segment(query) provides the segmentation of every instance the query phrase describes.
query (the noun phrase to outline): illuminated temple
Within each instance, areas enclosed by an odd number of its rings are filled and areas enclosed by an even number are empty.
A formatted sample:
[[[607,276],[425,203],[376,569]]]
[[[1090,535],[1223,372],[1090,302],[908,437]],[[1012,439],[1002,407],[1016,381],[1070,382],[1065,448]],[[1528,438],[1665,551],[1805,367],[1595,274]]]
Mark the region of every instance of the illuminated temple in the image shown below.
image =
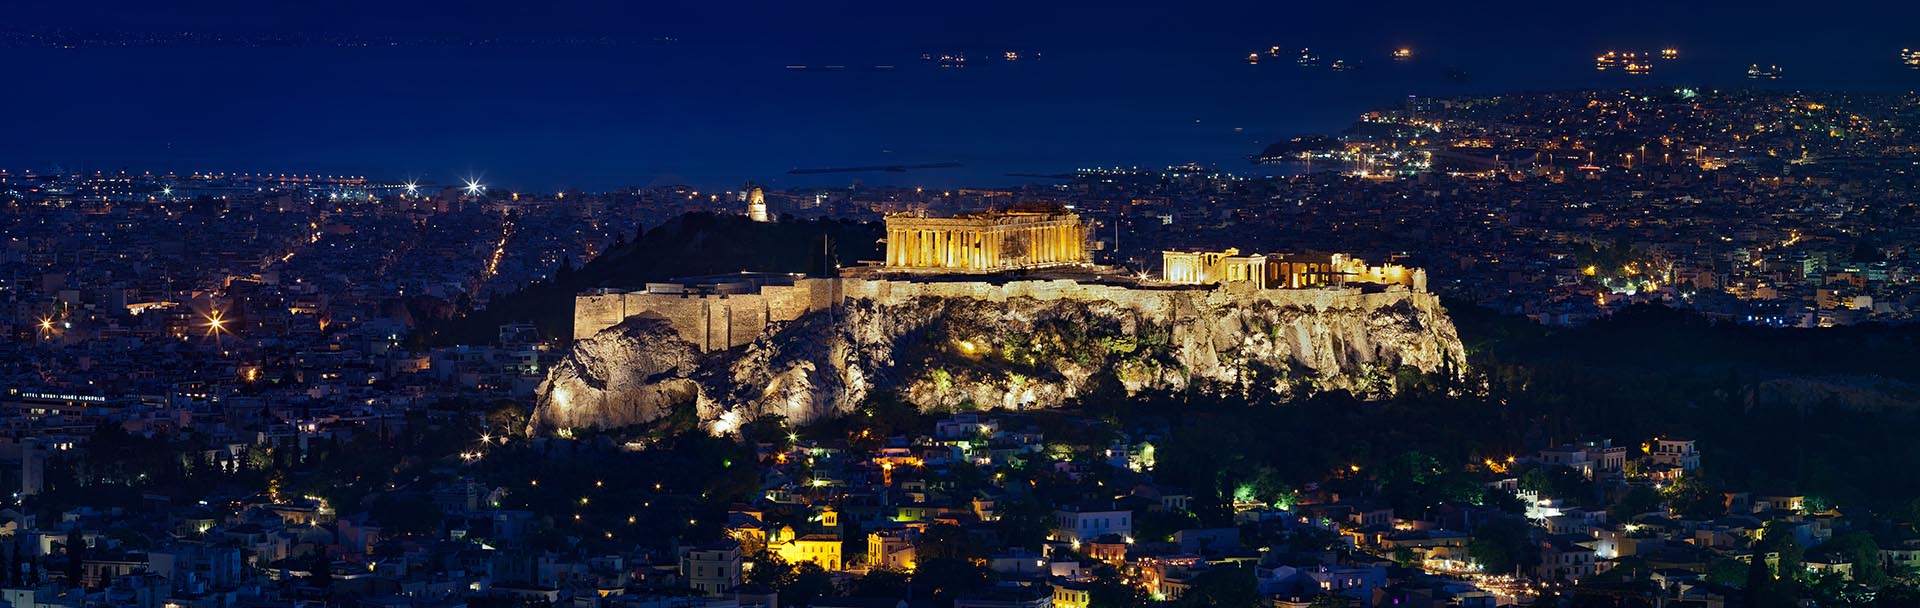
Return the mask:
[[[1232,248],[1221,251],[1163,251],[1163,281],[1178,285],[1208,285],[1244,286],[1260,289],[1294,289],[1333,286],[1346,286],[1351,283],[1403,286],[1417,292],[1425,292],[1427,279],[1424,269],[1407,267],[1398,264],[1368,265],[1363,260],[1339,253],[1327,254],[1243,254]]]
[[[894,215],[886,218],[887,250],[884,266],[888,270],[940,272],[986,272],[1087,264],[1091,262],[1086,243],[1088,230],[1077,214],[1059,212],[995,212],[940,218]]]

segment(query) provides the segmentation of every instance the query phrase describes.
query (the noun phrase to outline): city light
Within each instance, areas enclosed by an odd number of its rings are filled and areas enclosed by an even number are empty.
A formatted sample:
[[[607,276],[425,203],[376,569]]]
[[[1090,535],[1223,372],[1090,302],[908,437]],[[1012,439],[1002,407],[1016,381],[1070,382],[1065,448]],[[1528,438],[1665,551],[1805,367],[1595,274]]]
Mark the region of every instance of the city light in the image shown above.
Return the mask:
[[[21,115],[99,149],[52,173],[0,173],[0,292],[11,310],[0,422],[16,440],[7,481],[24,539],[138,537],[189,572],[213,558],[220,592],[258,603],[376,603],[420,589],[442,603],[493,601],[527,589],[569,602],[766,602],[790,580],[842,594],[1086,608],[1096,590],[1134,604],[1205,599],[1216,581],[1282,606],[1435,601],[1484,606],[1623,598],[1646,604],[1715,600],[1772,552],[1819,577],[1778,569],[1762,600],[1823,606],[1913,582],[1867,530],[1920,528],[1913,497],[1893,474],[1915,425],[1896,407],[1920,378],[1920,355],[1901,340],[1920,323],[1920,95],[1801,87],[1724,89],[1746,61],[1784,61],[1814,85],[1846,86],[1835,59],[1857,51],[1883,77],[1897,43],[1785,51],[1734,47],[1739,31],[1681,31],[1703,47],[1644,37],[1611,49],[1554,28],[1592,8],[1545,5],[1544,34],[1520,42],[1489,26],[1322,19],[1299,41],[1222,36],[1193,51],[1117,54],[1091,75],[1043,85],[1087,62],[998,49],[967,74],[965,56],[925,48],[923,69],[876,77],[783,71],[757,88],[820,94],[797,113],[710,102],[712,78],[670,78],[637,105],[599,82],[658,81],[615,61],[545,71],[549,48],[509,67],[567,90],[436,106],[422,124],[419,95],[340,88],[350,99],[283,105],[269,129],[172,110],[277,103],[208,69],[248,63],[114,57],[217,83],[153,97],[163,129],[132,129],[31,108]],[[137,598],[151,586],[106,545],[22,559],[86,570],[32,581],[34,597]],[[58,105],[62,72],[102,73],[55,52],[20,102]],[[409,62],[405,84],[431,97],[473,70]],[[992,97],[994,120],[969,120],[946,90],[1032,91]],[[264,34],[172,40],[235,53],[288,40]],[[415,52],[410,39],[291,32],[302,46],[337,40]],[[1142,115],[1110,91],[1169,91],[1187,101]],[[1275,91],[1354,88],[1439,94],[1293,97]],[[257,565],[179,544],[259,545]],[[872,93],[918,110],[854,120]],[[72,151],[27,140],[8,156],[64,158]],[[1453,53],[1468,35],[1501,41],[1503,53]],[[0,35],[6,47],[106,35]],[[1063,130],[1044,124],[1061,109],[1095,108]],[[1821,467],[1769,456],[1802,443]],[[153,171],[93,166],[155,155]],[[445,22],[433,40],[465,40],[463,23]],[[1777,65],[1751,63],[1749,78],[1785,78]],[[1540,70],[1501,69],[1510,56],[1536,57]],[[943,581],[935,560],[977,575]],[[819,60],[805,49],[758,64]],[[140,49],[174,34],[117,40]],[[523,121],[587,109],[587,119]],[[378,167],[372,179],[323,172]]]
[[[216,336],[226,331],[226,320],[222,311],[215,309],[203,316],[207,330],[207,335],[212,336]]]

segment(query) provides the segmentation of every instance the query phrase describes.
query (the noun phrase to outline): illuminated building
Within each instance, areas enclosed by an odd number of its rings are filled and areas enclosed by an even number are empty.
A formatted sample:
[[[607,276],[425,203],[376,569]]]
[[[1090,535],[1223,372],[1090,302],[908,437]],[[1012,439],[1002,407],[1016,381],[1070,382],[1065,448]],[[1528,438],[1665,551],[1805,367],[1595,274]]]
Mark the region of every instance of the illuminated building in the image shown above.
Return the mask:
[[[1053,608],[1087,608],[1090,604],[1091,586],[1085,583],[1063,580],[1057,580],[1052,583],[1053,589],[1052,604]]]
[[[1086,246],[1087,228],[1077,214],[1047,212],[999,212],[940,218],[915,217],[898,215],[886,217],[887,245],[886,269],[899,271],[988,272],[1086,264],[1091,262]]]
[[[1071,507],[1054,511],[1055,522],[1049,537],[1051,540],[1070,542],[1076,546],[1104,535],[1115,535],[1119,537],[1128,537],[1132,535],[1131,511],[1119,509],[1095,509]]]
[[[763,188],[754,185],[749,191],[747,197],[749,218],[756,222],[767,222],[771,221],[765,199]]]
[[[1293,289],[1365,283],[1384,285],[1401,285],[1418,292],[1426,291],[1426,274],[1424,270],[1395,264],[1369,266],[1362,260],[1338,253],[1326,255],[1261,254],[1241,255],[1237,248],[1223,251],[1163,251],[1163,282],[1180,285],[1242,285],[1258,289]]]
[[[838,537],[830,534],[809,534],[786,543],[778,548],[778,553],[781,558],[789,563],[796,564],[803,562],[811,562],[830,572],[839,570],[842,566],[841,547],[842,543]]]
[[[1668,465],[1679,468],[1683,471],[1692,471],[1700,467],[1700,455],[1693,440],[1687,439],[1665,438],[1657,438],[1647,448],[1649,458],[1656,463]]]
[[[915,559],[916,553],[913,536],[906,530],[880,530],[869,533],[867,545],[866,559],[869,566],[896,570],[911,571],[915,568]]]

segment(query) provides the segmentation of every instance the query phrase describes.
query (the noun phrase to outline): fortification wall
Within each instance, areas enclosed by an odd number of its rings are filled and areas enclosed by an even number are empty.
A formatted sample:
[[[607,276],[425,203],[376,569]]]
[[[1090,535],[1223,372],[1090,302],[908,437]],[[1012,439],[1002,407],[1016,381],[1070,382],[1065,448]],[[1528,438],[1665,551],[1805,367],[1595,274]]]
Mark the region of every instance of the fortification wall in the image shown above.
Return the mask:
[[[907,305],[920,298],[965,298],[999,303],[1020,297],[1041,300],[1109,301],[1141,311],[1151,317],[1177,321],[1193,319],[1209,311],[1260,301],[1317,310],[1377,307],[1407,298],[1409,293],[1403,286],[1371,293],[1355,288],[1277,289],[1233,288],[1148,289],[1114,285],[1083,283],[1067,279],[996,282],[972,281],[909,281],[882,279],[840,278],[836,279],[800,279],[792,285],[768,285],[757,293],[723,294],[633,292],[616,294],[583,294],[576,297],[574,338],[585,339],[632,316],[666,320],[686,340],[708,352],[738,347],[751,342],[771,324],[794,320],[808,313],[827,309],[849,299],[863,299],[887,306]]]
[[[575,300],[573,337],[576,341],[588,338],[607,328],[617,324],[627,318],[626,307],[626,294],[578,294]]]
[[[665,320],[685,339],[706,351],[722,350],[747,344],[762,333],[770,323],[794,320],[811,311],[824,309],[837,301],[834,297],[836,279],[803,279],[790,286],[780,285],[765,286],[757,293],[716,294],[712,293],[667,293],[633,292],[613,294],[581,294],[576,297],[573,335],[576,340],[588,338],[628,318],[641,317]]]

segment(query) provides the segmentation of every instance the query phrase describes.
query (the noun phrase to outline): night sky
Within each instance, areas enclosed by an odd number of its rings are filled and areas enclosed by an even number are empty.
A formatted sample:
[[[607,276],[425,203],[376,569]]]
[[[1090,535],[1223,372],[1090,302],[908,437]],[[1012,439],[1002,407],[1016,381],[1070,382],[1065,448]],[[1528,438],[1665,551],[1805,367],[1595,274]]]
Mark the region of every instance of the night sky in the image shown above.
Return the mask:
[[[1007,173],[1061,172],[1084,166],[1155,165],[1193,161],[1254,173],[1240,158],[1279,137],[1337,130],[1360,111],[1410,96],[1594,86],[1752,86],[1742,73],[1749,63],[1779,64],[1789,76],[1767,86],[1884,91],[1920,88],[1920,73],[1895,65],[1901,47],[1920,47],[1920,3],[1576,2],[1269,3],[1005,2],[646,3],[576,2],[194,2],[180,8],[151,2],[14,0],[0,32],[282,34],[443,42],[394,48],[7,48],[0,112],[9,122],[0,167],[350,173],[445,182],[476,174],[504,187],[538,189],[683,183],[719,187],[750,179],[777,185],[845,183],[850,179],[935,186],[1019,182]],[[1681,48],[1684,58],[1643,79],[1594,73],[1592,56],[1608,49],[1647,49]],[[1360,65],[1337,75],[1277,61],[1250,67],[1241,57],[1274,44]],[[964,167],[903,174],[788,176],[790,168],[957,161]],[[918,56],[964,51],[974,63],[964,70],[941,70]],[[1396,65],[1385,56],[1398,45],[1415,48],[1416,61]],[[476,50],[458,42],[501,36],[516,42]],[[793,71],[785,65],[848,65],[842,72]],[[1010,49],[1028,57],[1015,65],[987,61]],[[602,36],[617,43],[590,48],[565,41]]]

